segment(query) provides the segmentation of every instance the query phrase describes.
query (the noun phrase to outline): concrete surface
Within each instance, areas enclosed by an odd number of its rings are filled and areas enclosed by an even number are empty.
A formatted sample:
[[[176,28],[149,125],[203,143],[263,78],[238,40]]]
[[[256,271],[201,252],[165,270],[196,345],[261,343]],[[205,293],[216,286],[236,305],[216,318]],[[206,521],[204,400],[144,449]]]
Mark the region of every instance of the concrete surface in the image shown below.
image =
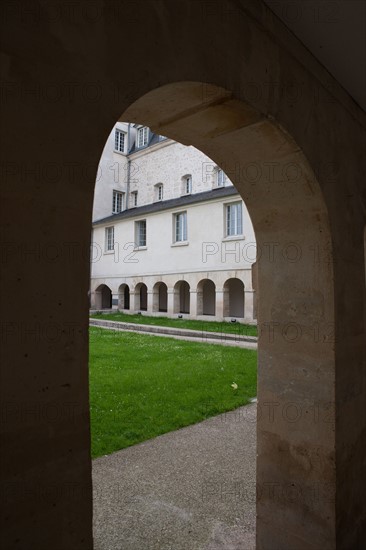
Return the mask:
[[[94,513],[94,538],[95,550],[255,550],[255,470],[256,448],[256,403],[235,410],[215,417],[192,426],[175,431],[93,461]]]

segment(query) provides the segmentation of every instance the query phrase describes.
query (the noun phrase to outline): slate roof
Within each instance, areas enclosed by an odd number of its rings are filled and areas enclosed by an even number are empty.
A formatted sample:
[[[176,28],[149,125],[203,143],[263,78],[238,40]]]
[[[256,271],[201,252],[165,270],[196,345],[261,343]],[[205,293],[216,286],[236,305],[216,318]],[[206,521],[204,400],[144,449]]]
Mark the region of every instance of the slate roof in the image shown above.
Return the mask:
[[[93,226],[99,225],[131,218],[175,208],[182,207],[201,202],[227,197],[238,194],[238,192],[234,186],[229,186],[227,187],[220,187],[207,191],[183,196],[168,200],[159,201],[140,206],[141,207],[133,207],[116,214],[94,221]]]

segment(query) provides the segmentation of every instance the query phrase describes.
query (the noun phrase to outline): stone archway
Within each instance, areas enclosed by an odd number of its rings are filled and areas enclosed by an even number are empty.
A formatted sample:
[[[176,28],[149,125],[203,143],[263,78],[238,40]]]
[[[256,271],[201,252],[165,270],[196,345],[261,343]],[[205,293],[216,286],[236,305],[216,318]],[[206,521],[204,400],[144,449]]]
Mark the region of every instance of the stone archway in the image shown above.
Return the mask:
[[[50,430],[42,415],[35,415],[25,424],[20,415],[8,413],[3,477],[8,484],[19,483],[7,498],[7,522],[3,530],[3,544],[11,549],[16,538],[31,548],[92,548],[92,497],[88,400],[88,260],[93,187],[99,157],[109,131],[117,119],[144,121],[160,133],[197,147],[228,172],[249,208],[259,245],[258,270],[258,318],[260,324],[258,398],[258,504],[257,549],[327,549],[364,547],[365,537],[361,527],[365,519],[365,475],[362,440],[365,432],[365,291],[363,230],[365,225],[364,175],[366,171],[364,151],[366,116],[330,75],[283,26],[262,2],[146,2],[120,3],[97,2],[98,15],[91,19],[80,13],[60,24],[50,3],[38,3],[39,12],[28,17],[28,1],[20,0],[16,10],[8,10],[2,35],[9,62],[1,65],[6,105],[2,117],[3,132],[9,139],[2,146],[6,208],[2,215],[6,253],[3,308],[7,313],[2,379],[3,397],[18,409],[25,403],[51,404],[68,402],[77,403],[72,422],[59,417]],[[29,331],[51,320],[60,328],[60,338],[51,347]],[[19,311],[32,311],[32,323],[24,339],[19,332]],[[53,489],[73,486],[80,491],[58,491],[53,506],[38,496]],[[121,26],[126,44],[135,44],[121,66]],[[30,138],[19,156],[18,138],[26,126]],[[313,499],[311,489],[330,489]],[[298,93],[290,98],[282,91],[290,88]],[[145,40],[136,41],[136,26]],[[36,485],[37,493],[23,490]]]
[[[173,306],[173,313],[181,313],[190,314],[190,284],[186,281],[182,280],[177,282],[174,286],[173,295],[174,302]]]
[[[153,288],[153,312],[167,312],[168,304],[168,292],[167,285],[163,282],[160,281],[155,284]]]
[[[289,503],[285,496],[290,486],[307,494],[296,501],[296,527],[290,539],[281,528],[276,534],[280,547],[304,541],[310,525],[310,516],[316,512],[314,503],[309,513],[309,495],[316,483],[327,488],[335,483],[335,441],[333,429],[320,428],[310,421],[306,411],[322,410],[324,416],[335,396],[334,353],[327,329],[334,314],[332,279],[332,265],[328,262],[317,264],[312,259],[314,243],[329,252],[330,230],[328,215],[316,175],[295,141],[280,126],[245,103],[237,100],[226,90],[193,82],[181,82],[160,88],[139,99],[120,118],[128,122],[142,121],[158,133],[197,147],[228,173],[245,202],[252,220],[258,245],[256,268],[258,292],[257,311],[260,328],[258,378],[258,405],[260,416],[257,426],[257,545],[268,549],[273,540],[267,528],[276,529],[287,515]],[[329,537],[334,518],[334,503],[330,499],[322,504],[319,520],[324,538]],[[205,283],[201,281],[197,287],[197,315],[214,314],[212,303],[204,300]],[[314,466],[311,482],[308,477],[307,468],[300,457],[305,453],[311,456],[320,452],[322,463]],[[327,382],[320,387],[311,383],[314,361],[319,362]],[[303,379],[288,381],[294,365],[302,365]],[[269,489],[274,476],[281,495],[275,499]],[[304,515],[309,519],[300,531],[298,524]],[[306,307],[304,303],[311,304],[311,315]],[[310,386],[304,395],[304,383]]]
[[[128,284],[124,283],[119,286],[118,291],[118,309],[121,310],[129,310],[130,308],[130,289]]]
[[[236,278],[231,278],[224,282],[223,290],[224,308],[224,317],[244,318],[245,314],[245,292],[244,283],[240,279]]]
[[[107,285],[103,284],[99,285],[95,291],[95,305],[96,309],[111,309],[112,307],[112,291]]]
[[[199,282],[197,286],[197,315],[209,315],[214,316],[216,312],[216,286],[214,282],[209,279],[204,279]]]
[[[135,302],[134,307],[135,311],[147,311],[148,305],[148,292],[147,287],[145,283],[140,282],[136,285],[134,290]]]

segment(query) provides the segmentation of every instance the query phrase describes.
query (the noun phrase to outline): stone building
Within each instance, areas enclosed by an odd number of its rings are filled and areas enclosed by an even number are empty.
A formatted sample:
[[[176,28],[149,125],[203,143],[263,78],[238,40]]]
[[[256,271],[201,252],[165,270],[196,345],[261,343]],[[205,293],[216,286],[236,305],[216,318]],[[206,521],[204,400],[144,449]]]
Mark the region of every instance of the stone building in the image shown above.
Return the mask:
[[[108,137],[101,159],[95,190],[91,272],[91,307],[95,309],[118,309],[127,312],[145,311],[152,315],[164,315],[217,320],[228,319],[251,322],[255,316],[255,293],[252,287],[252,265],[255,259],[256,247],[254,232],[246,206],[225,171],[193,146],[186,146],[164,136],[155,134],[146,126],[118,122]]]

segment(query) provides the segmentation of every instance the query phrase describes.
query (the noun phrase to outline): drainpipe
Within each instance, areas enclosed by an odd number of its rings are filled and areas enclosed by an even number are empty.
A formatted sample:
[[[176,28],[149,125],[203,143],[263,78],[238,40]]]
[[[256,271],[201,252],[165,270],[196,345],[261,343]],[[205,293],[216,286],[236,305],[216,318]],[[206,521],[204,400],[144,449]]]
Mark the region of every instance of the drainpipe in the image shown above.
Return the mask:
[[[126,193],[126,208],[124,209],[128,210],[129,209],[129,205],[130,185],[131,163],[131,160],[128,158],[127,163],[127,172]],[[127,143],[128,149],[130,146],[130,123],[128,123],[128,138]],[[127,157],[128,155],[128,150],[127,152]]]

